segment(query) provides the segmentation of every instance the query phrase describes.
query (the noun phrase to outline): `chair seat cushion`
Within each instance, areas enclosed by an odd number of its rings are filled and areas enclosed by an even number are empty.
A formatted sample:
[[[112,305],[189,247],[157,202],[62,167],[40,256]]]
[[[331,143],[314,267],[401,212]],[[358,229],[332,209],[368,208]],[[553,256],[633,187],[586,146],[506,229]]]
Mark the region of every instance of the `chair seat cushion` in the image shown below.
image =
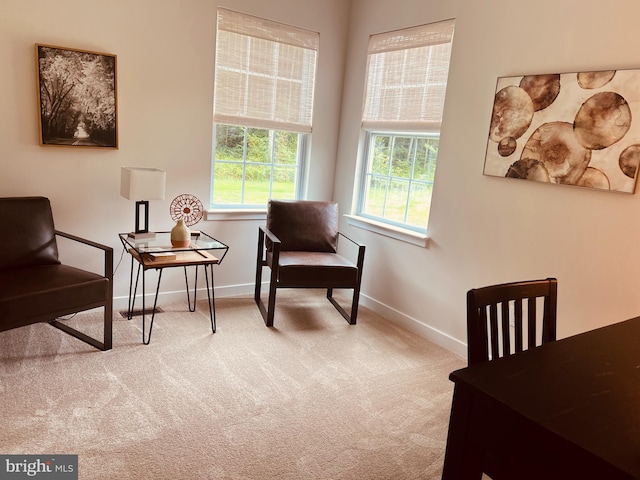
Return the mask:
[[[352,287],[356,284],[358,275],[357,266],[345,258],[335,253],[318,252],[281,251],[279,259],[280,264],[278,281],[283,284],[301,284],[296,286],[332,286],[336,288],[345,287]],[[268,266],[272,266],[272,254],[267,255]]]
[[[104,276],[65,265],[44,265],[33,267],[0,271],[0,331],[40,321],[48,321],[63,315],[105,304],[108,300],[109,282]]]

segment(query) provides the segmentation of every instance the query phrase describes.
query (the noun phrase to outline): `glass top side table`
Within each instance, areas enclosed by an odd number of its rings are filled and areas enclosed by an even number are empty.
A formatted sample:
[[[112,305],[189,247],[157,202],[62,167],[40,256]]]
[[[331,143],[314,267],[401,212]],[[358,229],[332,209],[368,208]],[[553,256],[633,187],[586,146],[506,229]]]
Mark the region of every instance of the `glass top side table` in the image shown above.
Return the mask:
[[[134,315],[134,308],[139,280],[142,272],[142,340],[145,345],[149,344],[155,316],[162,274],[164,268],[179,267],[184,267],[185,282],[189,311],[194,312],[196,308],[198,269],[199,265],[204,268],[211,325],[214,334],[216,329],[213,265],[221,263],[230,248],[225,244],[203,232],[192,233],[190,245],[186,247],[171,247],[170,232],[157,232],[153,237],[141,239],[132,238],[126,233],[120,233],[119,238],[124,247],[131,256],[131,268],[127,317],[130,321]],[[148,334],[146,332],[145,286],[145,272],[151,269],[158,270],[158,278]],[[193,301],[189,292],[189,283],[186,269],[191,266],[195,266],[195,273]],[[134,263],[139,264],[134,284]]]

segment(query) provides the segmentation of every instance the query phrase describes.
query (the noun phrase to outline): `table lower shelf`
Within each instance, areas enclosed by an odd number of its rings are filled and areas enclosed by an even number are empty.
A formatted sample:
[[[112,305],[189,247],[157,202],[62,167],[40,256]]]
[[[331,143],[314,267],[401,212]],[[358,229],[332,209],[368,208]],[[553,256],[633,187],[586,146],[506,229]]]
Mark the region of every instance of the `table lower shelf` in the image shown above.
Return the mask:
[[[140,255],[137,251],[129,248],[129,252],[145,269],[154,268],[160,268],[186,266],[210,264],[215,264],[219,263],[219,259],[215,256],[205,250],[181,251],[175,252],[177,258],[152,258],[150,254],[144,254]]]

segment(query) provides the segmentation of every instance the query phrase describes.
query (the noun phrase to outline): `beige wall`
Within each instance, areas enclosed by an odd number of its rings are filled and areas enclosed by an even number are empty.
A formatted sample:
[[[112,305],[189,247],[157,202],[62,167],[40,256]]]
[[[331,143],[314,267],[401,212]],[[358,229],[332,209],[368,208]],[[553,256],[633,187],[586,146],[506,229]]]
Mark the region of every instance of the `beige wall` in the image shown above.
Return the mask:
[[[321,52],[319,56],[311,163],[308,174],[313,179],[308,188],[309,198],[328,199],[332,197],[349,3],[338,0],[220,0],[115,0],[107,2],[99,0],[0,0],[0,102],[2,113],[0,117],[0,196],[45,195],[51,199],[57,228],[86,236],[114,247],[118,263],[122,249],[116,234],[133,229],[134,203],[119,196],[120,166],[147,166],[167,170],[166,201],[151,201],[150,227],[154,230],[170,229],[169,203],[174,197],[183,193],[195,193],[208,207],[210,194],[213,87],[216,9],[221,6],[318,31],[321,39]],[[107,151],[38,146],[34,46],[35,42],[116,54],[118,58],[119,151]],[[215,273],[219,296],[249,292],[253,281],[258,221],[204,221],[197,226],[230,245],[230,252]],[[129,259],[125,257],[115,276],[115,308],[123,308],[128,290]],[[163,278],[164,301],[183,297],[169,294],[184,287],[180,271],[168,271]],[[75,251],[71,253],[82,266],[92,266],[89,253]]]
[[[541,0],[530,4],[508,0],[353,0],[350,12],[347,0],[115,0],[108,2],[93,0],[0,0],[0,106],[0,195],[45,195],[51,198],[58,227],[114,246],[118,261],[121,249],[115,233],[132,229],[133,204],[119,196],[119,173],[121,165],[154,166],[168,170],[167,200],[151,202],[151,228],[158,230],[172,227],[167,208],[174,195],[192,192],[208,204],[210,175],[212,91],[216,7],[222,6],[319,31],[321,36],[309,189],[309,198],[338,199],[344,214],[352,208],[367,41],[369,34],[456,17],[456,30],[429,234],[432,242],[423,249],[345,225],[347,233],[368,245],[362,304],[376,309],[461,353],[465,353],[465,291],[476,286],[519,279],[555,276],[559,279],[559,335],[566,336],[640,314],[640,301],[636,292],[639,279],[640,201],[638,195],[617,194],[485,177],[482,170],[496,77],[512,75],[639,67],[636,50],[640,37],[635,21],[640,11],[634,0],[618,0],[608,3],[579,0]],[[118,54],[119,151],[38,147],[34,47],[35,42]],[[232,246],[229,255],[215,273],[219,295],[251,292],[258,221],[208,221],[198,226]],[[116,305],[122,308],[127,290],[129,262],[125,257],[116,275]],[[182,287],[179,276],[164,279],[167,301]],[[73,257],[83,265],[94,264],[84,252],[72,251]]]
[[[373,33],[456,17],[456,27],[429,231],[431,243],[426,250],[366,232],[358,236],[369,245],[364,290],[371,304],[463,353],[466,340],[465,293],[470,288],[500,282],[555,276],[559,279],[558,335],[565,336],[640,315],[640,296],[636,293],[640,284],[640,196],[589,190],[483,176],[483,164],[496,81],[499,76],[640,67],[637,52],[640,34],[635,25],[640,9],[635,1],[604,2],[575,0],[542,0],[532,3],[503,0],[479,1],[467,0],[353,0],[335,191],[343,206],[349,205],[357,151],[358,117],[361,102],[367,37]]]

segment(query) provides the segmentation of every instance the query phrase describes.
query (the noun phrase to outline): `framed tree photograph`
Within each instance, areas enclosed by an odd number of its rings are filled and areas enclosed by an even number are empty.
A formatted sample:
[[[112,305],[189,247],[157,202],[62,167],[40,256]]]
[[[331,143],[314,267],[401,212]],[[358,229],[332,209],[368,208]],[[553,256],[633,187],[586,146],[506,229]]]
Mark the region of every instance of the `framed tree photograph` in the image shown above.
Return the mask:
[[[116,55],[46,45],[36,44],[36,50],[40,145],[47,146],[62,146],[118,149],[117,119],[117,100]]]

